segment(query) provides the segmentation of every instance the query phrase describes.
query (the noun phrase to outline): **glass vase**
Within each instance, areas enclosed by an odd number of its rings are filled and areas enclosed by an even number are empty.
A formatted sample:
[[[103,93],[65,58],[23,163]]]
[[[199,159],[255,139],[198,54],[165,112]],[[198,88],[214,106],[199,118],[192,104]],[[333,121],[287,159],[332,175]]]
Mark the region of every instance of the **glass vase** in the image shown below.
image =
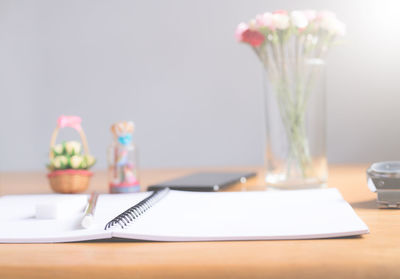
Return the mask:
[[[278,74],[273,75],[264,69],[264,90],[266,137],[265,164],[266,172],[265,179],[267,186],[280,189],[299,189],[325,187],[327,180],[326,137],[326,109],[325,104],[326,100],[325,85],[325,62],[321,59],[307,59],[302,65],[301,69],[289,64],[281,66],[285,70]]]

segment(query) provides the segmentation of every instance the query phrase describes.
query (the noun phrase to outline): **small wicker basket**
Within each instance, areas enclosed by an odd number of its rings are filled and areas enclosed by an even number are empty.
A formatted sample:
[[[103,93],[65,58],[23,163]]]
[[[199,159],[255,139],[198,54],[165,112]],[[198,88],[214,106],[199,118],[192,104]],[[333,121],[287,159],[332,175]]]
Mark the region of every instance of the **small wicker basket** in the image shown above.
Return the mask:
[[[51,188],[56,192],[61,193],[79,193],[84,191],[88,188],[92,174],[90,171],[84,170],[74,170],[68,169],[66,170],[60,170],[52,171],[48,176],[50,183]]]
[[[84,192],[89,187],[90,179],[93,173],[87,170],[77,169],[66,169],[64,170],[53,170],[47,175],[49,179],[50,185],[53,191],[60,193],[77,193]],[[53,152],[50,152],[55,145],[58,134],[60,129],[65,127],[69,127],[73,128],[78,131],[84,148],[84,153],[89,156],[89,150],[86,137],[84,132],[80,124],[81,122],[80,117],[72,116],[61,116],[58,120],[58,124],[54,131],[51,138],[49,156],[50,162],[53,158]]]

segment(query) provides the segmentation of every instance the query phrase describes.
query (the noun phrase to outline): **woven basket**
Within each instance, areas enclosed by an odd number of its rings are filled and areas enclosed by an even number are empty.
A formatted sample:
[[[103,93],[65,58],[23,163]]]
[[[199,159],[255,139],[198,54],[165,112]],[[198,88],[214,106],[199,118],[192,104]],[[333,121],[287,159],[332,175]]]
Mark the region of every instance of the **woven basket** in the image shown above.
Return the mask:
[[[93,175],[91,171],[85,170],[73,170],[70,169],[66,170],[59,170],[53,171],[48,174],[50,185],[53,191],[60,193],[79,193],[84,191],[88,188],[90,181],[91,176]]]
[[[48,176],[51,188],[56,192],[61,193],[78,193],[86,191],[89,185],[91,176],[94,174],[87,170],[65,169],[67,170],[55,170],[49,173]],[[50,150],[52,149],[55,145],[58,134],[60,129],[65,127],[69,127],[73,128],[78,131],[84,148],[84,153],[89,156],[89,150],[86,137],[84,132],[80,124],[81,121],[79,117],[75,117],[61,116],[58,121],[58,124],[52,135],[50,145]],[[50,161],[53,159],[53,155],[51,151],[49,151],[49,157]]]

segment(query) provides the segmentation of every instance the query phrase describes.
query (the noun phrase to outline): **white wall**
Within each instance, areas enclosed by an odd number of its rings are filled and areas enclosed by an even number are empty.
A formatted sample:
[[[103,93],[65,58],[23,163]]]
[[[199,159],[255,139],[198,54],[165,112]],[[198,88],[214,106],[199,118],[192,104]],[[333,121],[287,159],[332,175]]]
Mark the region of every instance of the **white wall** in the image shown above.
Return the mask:
[[[236,25],[260,12],[281,8],[292,9],[304,8],[331,9],[349,26],[345,43],[332,51],[328,61],[328,157],[330,162],[369,162],[378,160],[399,159],[400,81],[399,74],[400,18],[396,14],[400,7],[395,1],[319,1],[315,0],[293,1],[249,0],[245,1],[179,0],[116,1],[46,0],[28,1],[0,0],[0,103],[1,123],[0,166],[2,170],[31,170],[44,168],[50,135],[59,114],[76,114],[82,116],[92,152],[99,159],[98,168],[105,167],[105,150],[110,141],[109,125],[119,119],[133,119],[137,126],[135,139],[141,151],[141,162],[144,167],[209,166],[226,165],[261,165],[264,138],[261,99],[261,73],[259,62],[248,47],[235,42],[233,35]]]

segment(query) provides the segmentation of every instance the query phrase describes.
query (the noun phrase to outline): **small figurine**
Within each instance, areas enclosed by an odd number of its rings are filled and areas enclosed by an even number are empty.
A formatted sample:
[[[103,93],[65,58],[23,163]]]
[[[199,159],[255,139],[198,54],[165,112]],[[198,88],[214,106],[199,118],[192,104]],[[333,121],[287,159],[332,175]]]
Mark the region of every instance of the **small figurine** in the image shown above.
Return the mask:
[[[77,193],[85,191],[88,187],[92,174],[89,170],[95,163],[95,158],[90,155],[86,137],[81,126],[81,118],[77,116],[60,116],[58,119],[57,126],[52,135],[51,139],[49,157],[50,162],[46,167],[51,171],[48,175],[51,187],[55,192],[62,193]],[[82,155],[82,144],[76,141],[72,141],[64,142],[60,144],[56,144],[56,139],[60,129],[64,128],[69,127],[75,129],[80,135],[84,151],[84,155]]]
[[[132,121],[119,122],[112,125],[111,129],[113,136],[113,142],[110,147],[108,159],[109,163],[109,184],[111,193],[121,193],[136,192],[140,191],[140,185],[138,177],[137,154],[137,150],[132,141],[132,136],[134,129],[134,125]]]

